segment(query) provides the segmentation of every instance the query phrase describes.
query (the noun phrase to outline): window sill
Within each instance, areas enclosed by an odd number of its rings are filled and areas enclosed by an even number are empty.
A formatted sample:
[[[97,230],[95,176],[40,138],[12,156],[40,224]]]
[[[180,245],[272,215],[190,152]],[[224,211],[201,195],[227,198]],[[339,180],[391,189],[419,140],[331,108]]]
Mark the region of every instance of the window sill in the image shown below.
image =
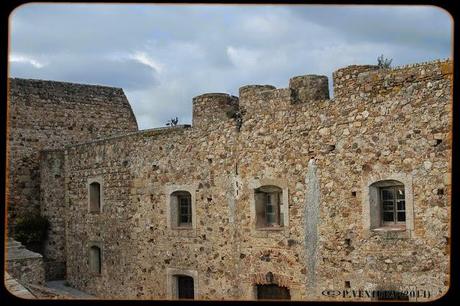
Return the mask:
[[[379,236],[385,239],[407,239],[411,238],[412,234],[410,230],[405,227],[397,226],[384,226],[382,227],[370,229],[369,234],[372,236]]]
[[[187,227],[173,227],[170,229],[175,230],[193,230],[195,229],[191,226]]]
[[[381,226],[383,227],[375,228],[371,229],[371,231],[378,232],[402,232],[406,231],[406,227],[396,226]]]
[[[96,277],[102,277],[102,273],[94,272],[91,271],[90,274],[91,276]]]
[[[265,231],[281,231],[285,229],[285,227],[281,227],[282,226],[278,227],[256,227],[256,230]]]

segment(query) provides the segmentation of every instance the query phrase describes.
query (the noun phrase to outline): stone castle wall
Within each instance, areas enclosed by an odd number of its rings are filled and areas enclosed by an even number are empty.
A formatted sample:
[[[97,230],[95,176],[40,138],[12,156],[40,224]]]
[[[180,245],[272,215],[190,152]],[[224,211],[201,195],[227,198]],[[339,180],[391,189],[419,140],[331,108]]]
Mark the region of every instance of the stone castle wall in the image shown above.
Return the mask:
[[[63,251],[63,240],[62,213],[63,203],[58,203],[58,199],[64,192],[60,189],[53,189],[58,186],[45,186],[40,190],[41,173],[40,168],[40,150],[60,149],[67,145],[108,136],[137,131],[137,122],[122,89],[116,88],[49,81],[20,79],[9,79],[8,148],[9,167],[8,182],[9,197],[8,202],[8,219],[10,235],[14,225],[15,220],[29,214],[40,212],[51,218],[50,240],[45,247],[45,253],[50,252],[56,254]],[[48,274],[55,266],[47,266],[47,276],[62,276],[62,272]],[[40,191],[49,193],[41,198]],[[62,255],[55,255],[61,257],[59,267],[62,262]],[[61,266],[58,270],[63,271]]]
[[[194,275],[198,299],[255,299],[254,285],[268,283],[267,274],[277,285],[289,287],[292,299],[310,300],[328,298],[321,294],[321,290],[362,289],[427,289],[438,295],[446,292],[449,285],[449,250],[451,137],[452,65],[450,61],[429,63],[387,70],[379,70],[372,66],[351,66],[334,72],[334,98],[330,100],[325,77],[311,75],[292,78],[289,88],[278,89],[268,85],[249,85],[241,88],[239,99],[223,94],[205,94],[194,99],[193,126],[156,129],[70,146],[65,149],[67,276],[70,283],[78,288],[103,297],[158,299],[171,298],[171,274]],[[395,232],[372,230],[369,194],[372,183],[387,179],[397,179],[405,184],[407,207],[406,229]],[[276,185],[283,190],[283,228],[264,230],[255,228],[254,189],[264,185]],[[189,229],[175,229],[170,226],[170,194],[178,190],[192,191],[194,225]],[[91,214],[88,208],[88,183],[95,179],[102,183],[103,207],[101,213]],[[88,252],[92,244],[102,249],[102,270],[99,276],[89,271]]]
[[[50,226],[43,250],[43,255],[45,263],[46,279],[65,279],[66,271],[66,253],[65,218],[66,214],[65,199],[65,187],[64,152],[60,150],[51,151],[40,151],[40,191],[41,215],[46,216],[49,222]]]

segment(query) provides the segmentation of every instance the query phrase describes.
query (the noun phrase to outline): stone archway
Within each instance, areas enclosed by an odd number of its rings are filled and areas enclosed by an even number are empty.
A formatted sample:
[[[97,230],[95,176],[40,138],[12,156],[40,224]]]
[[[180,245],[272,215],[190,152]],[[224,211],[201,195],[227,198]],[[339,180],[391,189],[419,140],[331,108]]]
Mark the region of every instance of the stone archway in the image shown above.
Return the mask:
[[[286,276],[275,274],[271,272],[264,273],[260,273],[254,274],[252,278],[252,282],[255,286],[255,296],[259,301],[260,299],[267,300],[291,300],[291,294],[288,285],[290,279]]]

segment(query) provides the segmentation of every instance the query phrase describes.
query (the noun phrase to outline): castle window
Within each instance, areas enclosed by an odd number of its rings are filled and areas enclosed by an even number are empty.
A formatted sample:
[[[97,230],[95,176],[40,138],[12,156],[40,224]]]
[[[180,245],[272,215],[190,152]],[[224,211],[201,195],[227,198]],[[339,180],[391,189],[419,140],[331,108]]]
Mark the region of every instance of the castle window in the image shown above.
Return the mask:
[[[94,182],[90,184],[90,212],[100,212],[100,184],[96,182]]]
[[[280,207],[282,204],[282,189],[276,186],[262,186],[256,189],[254,193],[255,201],[256,223],[256,228],[261,228],[278,227],[283,226],[283,218]]]
[[[178,215],[178,226],[190,226],[192,222],[191,209],[191,197],[189,193],[185,194],[178,195],[179,212]]]
[[[370,222],[371,229],[386,229],[403,230],[406,228],[407,210],[406,187],[401,181],[395,180],[383,180],[372,183],[369,187],[369,200]]]
[[[196,299],[198,296],[198,274],[196,270],[183,269],[173,268],[166,268],[166,277],[167,275],[166,283],[167,295],[168,299]]]
[[[399,186],[380,187],[380,199],[382,214],[382,225],[405,224],[406,217],[405,208],[405,202],[404,185],[397,185]]]
[[[102,179],[102,178],[98,177],[99,178],[92,178],[88,180],[88,209],[90,213],[99,213],[102,211],[103,201]]]
[[[177,283],[177,298],[180,299],[194,299],[194,281],[192,277],[184,275],[177,275],[176,274],[175,279]]]
[[[91,272],[97,274],[101,274],[101,250],[98,246],[94,246],[94,245],[90,247],[89,254],[89,267]]]
[[[171,194],[170,199],[171,197],[170,203],[171,207],[170,209],[171,219],[171,223],[172,227],[179,228],[191,228],[193,223],[192,202],[192,197],[189,191],[176,191]]]

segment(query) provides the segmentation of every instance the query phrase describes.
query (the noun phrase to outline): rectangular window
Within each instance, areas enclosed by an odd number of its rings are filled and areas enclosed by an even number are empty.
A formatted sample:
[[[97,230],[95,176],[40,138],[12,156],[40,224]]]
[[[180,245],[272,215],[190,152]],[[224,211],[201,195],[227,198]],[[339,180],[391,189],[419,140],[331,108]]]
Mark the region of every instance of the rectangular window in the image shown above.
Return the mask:
[[[273,198],[275,197],[275,194],[266,194],[266,208],[265,212],[266,218],[266,223],[267,225],[271,225],[276,223],[276,210],[275,206],[273,202]]]
[[[101,274],[101,250],[99,247],[95,246],[91,246],[90,248],[89,257],[89,264],[91,272],[99,274]]]
[[[99,183],[98,182],[94,182],[89,185],[90,201],[90,212],[95,213],[99,213],[101,210],[101,191],[100,193],[101,188]]]
[[[190,225],[192,222],[191,204],[191,200],[190,197],[186,196],[178,196],[179,210],[179,215],[178,213],[179,221],[179,226]]]
[[[178,289],[177,293],[177,297],[180,299],[193,299],[194,297],[194,282],[193,278],[189,276],[179,275],[177,277],[176,275],[177,281],[177,289]]]
[[[380,198],[382,213],[382,223],[385,225],[403,223],[405,222],[405,203],[404,186],[391,186],[389,187],[384,187],[380,188]]]
[[[254,190],[255,210],[255,220],[256,228],[278,228],[284,226],[284,224],[281,219],[283,215],[280,206],[282,205],[281,200],[282,191],[280,187],[268,185],[266,186],[262,186]]]

